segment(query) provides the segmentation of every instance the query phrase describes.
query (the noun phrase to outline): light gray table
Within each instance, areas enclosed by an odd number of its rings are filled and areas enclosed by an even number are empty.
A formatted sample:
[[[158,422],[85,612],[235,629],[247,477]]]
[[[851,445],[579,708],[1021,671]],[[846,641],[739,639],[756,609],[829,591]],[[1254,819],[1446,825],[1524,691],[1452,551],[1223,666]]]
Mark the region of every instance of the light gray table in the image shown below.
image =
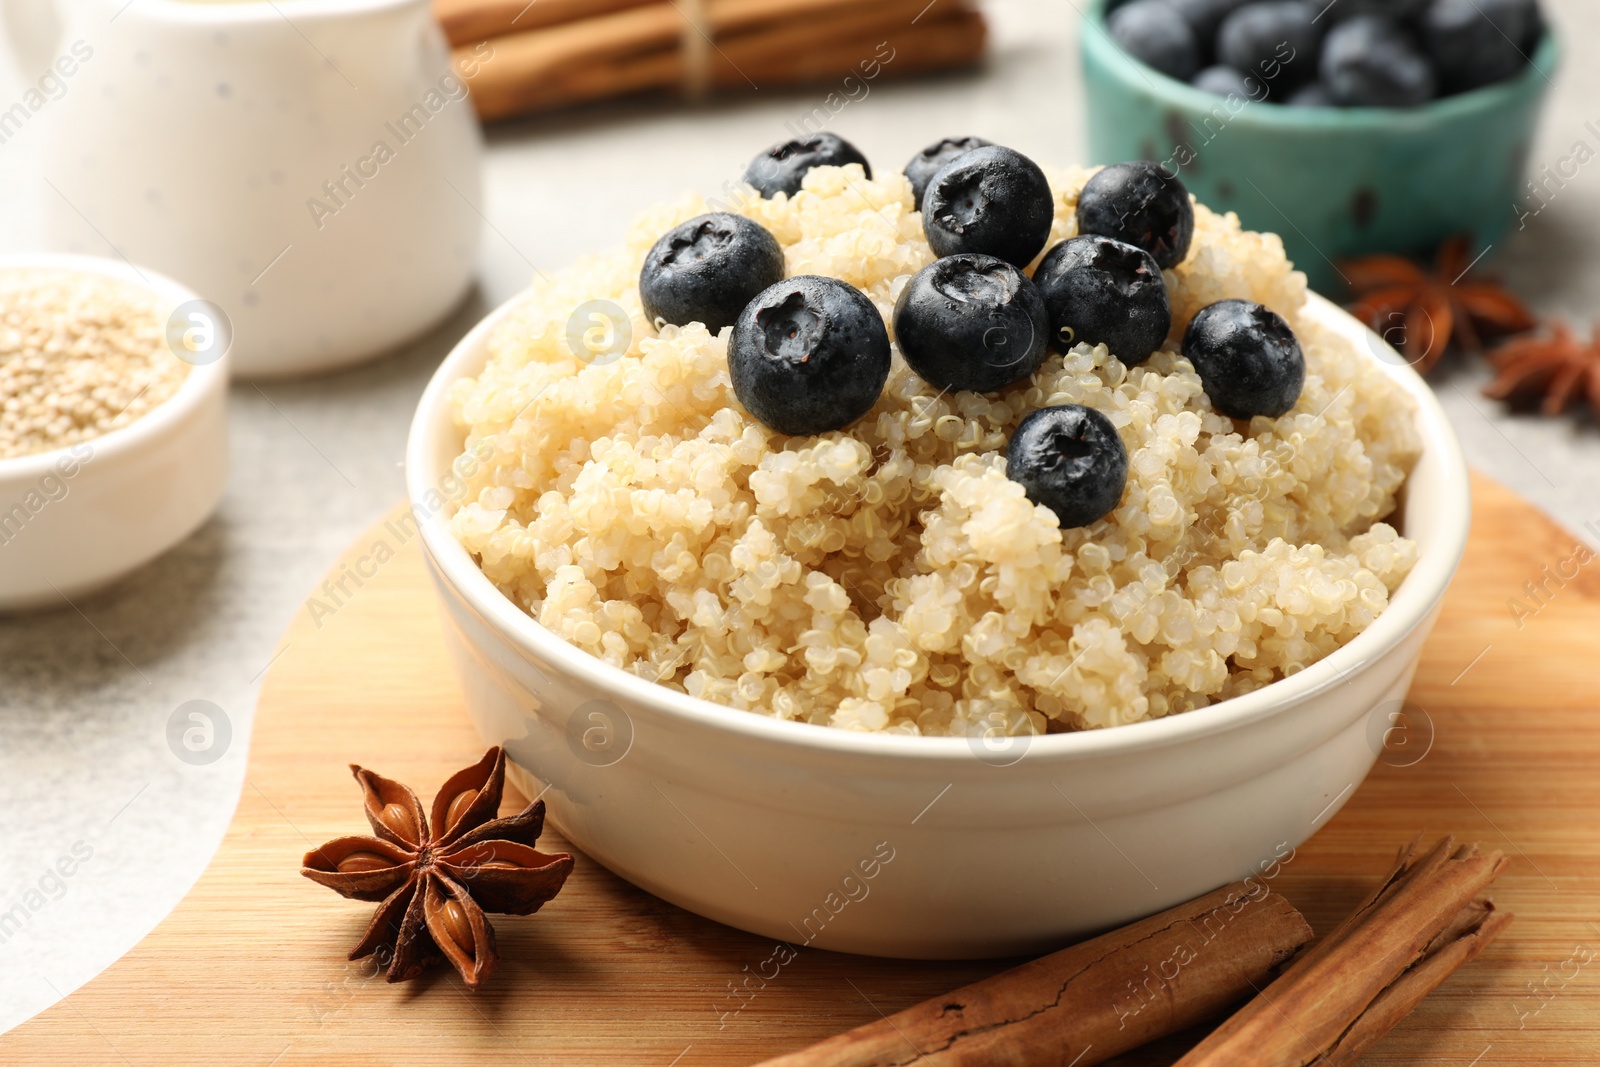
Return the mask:
[[[444,326],[404,350],[361,369],[299,384],[235,385],[232,398],[232,480],[218,515],[186,543],[110,592],[56,612],[0,623],[0,911],[26,900],[43,902],[21,933],[0,936],[0,1031],[13,1026],[91,978],[137,942],[180,899],[209,860],[240,793],[255,693],[278,636],[338,552],[402,495],[401,456],[409,415],[428,376],[450,346],[485,310],[516,292],[532,274],[618,242],[626,221],[641,208],[689,189],[714,190],[816,103],[819,93],[762,90],[750,101],[689,109],[669,102],[603,108],[498,130],[489,137],[480,292]],[[1084,144],[1076,56],[1077,15],[1071,0],[994,0],[994,56],[986,71],[906,83],[880,82],[838,116],[834,127],[888,168],[939,135],[975,133],[1056,163],[1081,159]],[[1589,415],[1549,421],[1508,415],[1477,395],[1482,370],[1442,377],[1438,388],[1474,465],[1515,487],[1575,529],[1600,518],[1600,437]],[[1535,222],[1495,251],[1496,266],[1542,310],[1586,323],[1600,291],[1600,169],[1585,169]],[[1584,0],[1547,0],[1569,39],[1568,60],[1535,150],[1536,165],[1565,155],[1598,113],[1600,70],[1583,60],[1583,46],[1600,41],[1600,12]],[[0,252],[38,248],[31,209],[44,188],[35,162],[43,115],[0,149]],[[212,700],[228,714],[235,739],[223,758],[207,767],[183,764],[166,745],[166,723],[179,703]],[[53,879],[46,868],[81,841],[93,854],[69,880]],[[21,93],[15,71],[0,76],[0,104]]]

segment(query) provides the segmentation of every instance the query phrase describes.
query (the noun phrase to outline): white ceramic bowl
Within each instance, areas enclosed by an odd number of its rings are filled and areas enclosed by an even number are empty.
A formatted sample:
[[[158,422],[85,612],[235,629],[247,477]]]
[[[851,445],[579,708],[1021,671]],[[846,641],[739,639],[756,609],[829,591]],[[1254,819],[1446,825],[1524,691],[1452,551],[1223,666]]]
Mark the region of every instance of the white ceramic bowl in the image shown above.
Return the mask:
[[[449,532],[447,514],[462,437],[448,413],[448,387],[484,365],[486,338],[512,306],[502,307],[470,333],[441,366],[420,402],[407,449],[408,487],[444,612],[446,637],[476,727],[488,742],[506,745],[521,785],[546,797],[554,825],[592,858],[638,886],[696,913],[791,944],[902,958],[982,957],[1040,952],[1079,935],[1132,921],[1278,863],[1341,808],[1374,763],[1465,545],[1470,518],[1468,475],[1457,442],[1429,388],[1381,341],[1328,302],[1314,296],[1310,314],[1372,352],[1415,399],[1425,453],[1407,485],[1400,522],[1420,546],[1420,560],[1375,624],[1349,644],[1303,672],[1257,692],[1175,717],[1105,730],[1037,737],[990,749],[981,741],[864,735],[728,709],[646,682],[566,645],[498,592]]]
[[[128,425],[76,446],[0,461],[0,611],[16,611],[65,603],[110,584],[182,541],[210,515],[220,499],[229,464],[226,412],[229,372],[227,356],[193,368],[175,395]],[[166,277],[116,261],[72,255],[0,256],[0,270],[20,268],[63,269],[115,277],[156,293],[165,313],[196,297],[193,292]]]

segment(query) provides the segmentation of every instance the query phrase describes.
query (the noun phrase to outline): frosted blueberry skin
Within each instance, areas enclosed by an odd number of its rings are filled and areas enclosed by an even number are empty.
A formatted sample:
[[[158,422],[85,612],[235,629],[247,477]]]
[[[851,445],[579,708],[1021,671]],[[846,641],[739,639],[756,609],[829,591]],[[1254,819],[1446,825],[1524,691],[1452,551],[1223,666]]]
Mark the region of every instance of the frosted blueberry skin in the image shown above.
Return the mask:
[[[1033,161],[1011,149],[992,144],[961,154],[936,173],[925,191],[922,210],[924,234],[937,257],[971,253],[993,256],[1024,268],[1043,250],[1054,220],[1054,199],[1042,170]]]
[[[1245,300],[1229,299],[1205,307],[1192,320],[1184,336],[1182,350],[1198,374],[1215,410],[1234,419],[1248,419],[1258,415],[1275,418],[1293,409],[1301,394],[1305,377],[1305,363],[1301,346],[1287,322],[1267,307]]]
[[[1265,100],[1268,96],[1271,88],[1253,76],[1247,76],[1228,66],[1216,65],[1202,70],[1191,83],[1197,88],[1224,97],[1232,95],[1244,100]]]
[[[1383,16],[1361,16],[1343,21],[1327,34],[1320,62],[1320,78],[1338,105],[1349,107],[1414,107],[1436,98],[1438,85],[1433,68],[1410,33],[1401,25]]]
[[[1313,82],[1292,93],[1285,102],[1288,107],[1327,108],[1336,106],[1332,95],[1321,82]]]
[[[982,392],[999,390],[1033,374],[1046,357],[1049,321],[1045,303],[1034,283],[1016,267],[992,256],[964,254],[939,259],[913,276],[901,294],[894,312],[895,338],[906,361],[919,376],[940,389]]]
[[[754,158],[748,166],[743,179],[767,200],[781,192],[792,196],[800,191],[806,173],[817,166],[843,166],[850,163],[862,164],[867,178],[872,178],[871,166],[865,156],[854,145],[832,133],[818,133],[805,138],[779,143]]]
[[[891,367],[891,351],[886,326],[875,305],[861,291],[837,279],[805,274],[780,281],[756,296],[743,311],[734,326],[728,346],[728,362],[734,394],[750,414],[772,430],[789,435],[814,435],[845,428],[867,413],[880,397]]]
[[[1317,57],[1323,32],[1316,18],[1317,12],[1300,0],[1274,0],[1274,2],[1250,3],[1229,14],[1220,27],[1216,40],[1218,62],[1242,72],[1273,72],[1272,88],[1281,94],[1316,79],[1318,66]]]
[[[1050,250],[1033,276],[1048,311],[1051,343],[1060,352],[1070,351],[1076,344],[1106,345],[1114,356],[1130,367],[1145,362],[1164,342],[1171,328],[1170,297],[1159,267],[1149,252],[1129,244],[1098,235],[1083,235],[1063,241]]]
[[[734,323],[752,298],[784,277],[785,259],[781,245],[771,233],[754,220],[728,213],[713,213],[688,220],[662,236],[646,256],[639,279],[641,301],[647,318],[657,326],[663,323],[681,326],[698,320],[713,334]]]
[[[1035,410],[1022,421],[1009,443],[1007,454],[1007,477],[1023,486],[1029,500],[1054,512],[1062,528],[1086,527],[1106,516],[1120,504],[1126,484],[1129,457],[1115,427],[1105,415],[1092,408],[1071,404]]]
[[[960,137],[956,138],[945,138],[926,147],[907,163],[903,172],[911,183],[915,209],[921,211],[926,188],[936,174],[947,164],[962,155],[977,148],[989,146],[992,142],[976,137]]]
[[[1149,251],[1161,269],[1170,269],[1180,264],[1188,254],[1193,238],[1196,218],[1189,194],[1182,181],[1154,162],[1136,161],[1108,166],[1089,179],[1079,196],[1077,218],[1080,233],[1104,235]]]
[[[1134,0],[1111,12],[1106,21],[1108,33],[1127,53],[1157,70],[1182,81],[1189,81],[1202,67],[1205,51],[1192,26],[1165,0]]]
[[[1327,20],[1337,22],[1363,16],[1380,15],[1399,20],[1410,19],[1418,15],[1430,4],[1431,0],[1309,0],[1321,11],[1325,11]]]
[[[1233,12],[1250,0],[1167,0],[1171,7],[1190,24],[1203,53],[1210,53],[1222,22]]]
[[[1418,34],[1424,51],[1432,61],[1445,92],[1464,92],[1515,77],[1527,64],[1543,33],[1542,17],[1536,0],[1433,0],[1417,22]]]

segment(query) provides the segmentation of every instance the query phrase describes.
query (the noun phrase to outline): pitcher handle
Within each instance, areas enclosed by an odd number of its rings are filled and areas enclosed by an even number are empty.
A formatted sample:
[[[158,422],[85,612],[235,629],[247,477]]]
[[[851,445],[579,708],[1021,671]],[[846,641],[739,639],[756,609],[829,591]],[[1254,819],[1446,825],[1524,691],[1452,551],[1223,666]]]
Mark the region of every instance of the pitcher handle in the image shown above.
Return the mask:
[[[4,32],[21,79],[27,83],[48,71],[64,29],[55,0],[0,0],[0,11],[3,15]]]

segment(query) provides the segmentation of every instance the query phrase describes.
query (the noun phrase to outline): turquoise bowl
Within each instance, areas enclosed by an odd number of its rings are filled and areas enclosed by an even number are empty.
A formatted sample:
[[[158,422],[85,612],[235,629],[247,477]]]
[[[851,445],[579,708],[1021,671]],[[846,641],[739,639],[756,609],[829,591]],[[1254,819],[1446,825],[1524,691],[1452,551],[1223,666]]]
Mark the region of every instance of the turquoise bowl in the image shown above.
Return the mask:
[[[1090,159],[1101,164],[1141,158],[1167,163],[1200,201],[1218,212],[1234,211],[1247,228],[1280,233],[1291,259],[1317,289],[1337,298],[1345,293],[1338,260],[1375,252],[1426,253],[1452,235],[1469,234],[1478,250],[1494,245],[1523,216],[1527,167],[1535,128],[1560,53],[1555,34],[1547,33],[1527,70],[1515,79],[1411,109],[1299,108],[1220,97],[1159,73],[1125,54],[1104,29],[1106,0],[1090,0],[1081,35]]]

